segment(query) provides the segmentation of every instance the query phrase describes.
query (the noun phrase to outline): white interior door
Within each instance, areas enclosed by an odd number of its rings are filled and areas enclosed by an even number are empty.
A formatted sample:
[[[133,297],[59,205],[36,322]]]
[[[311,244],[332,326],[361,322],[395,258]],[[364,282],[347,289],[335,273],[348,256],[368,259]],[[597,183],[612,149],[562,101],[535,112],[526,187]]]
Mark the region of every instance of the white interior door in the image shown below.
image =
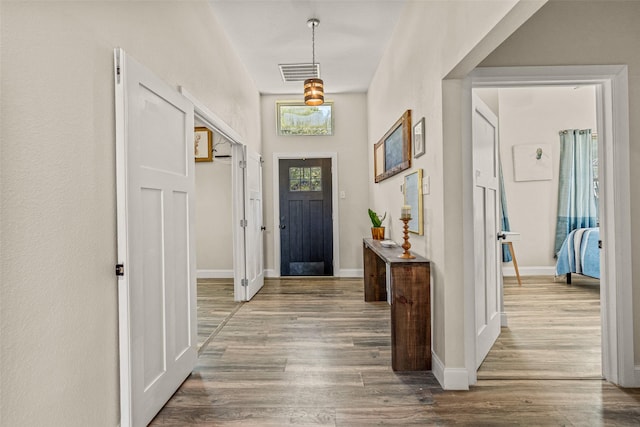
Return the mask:
[[[264,255],[263,234],[264,230],[263,223],[262,177],[262,160],[260,155],[253,152],[249,152],[246,157],[245,203],[246,209],[245,208],[247,222],[246,229],[246,273],[247,277],[246,296],[247,301],[251,299],[262,287],[264,283]]]
[[[500,287],[500,264],[498,235],[499,229],[499,191],[498,146],[498,119],[478,97],[473,95],[473,158],[474,180],[473,194],[474,212],[474,246],[475,282],[476,368],[481,364],[500,333],[501,322],[500,315],[501,292]]]
[[[119,281],[119,313],[121,388],[121,426],[146,426],[190,373],[197,361],[195,248],[194,231],[194,182],[193,106],[188,100],[122,51],[115,49],[116,71],[117,197],[118,260],[124,267],[124,274]]]

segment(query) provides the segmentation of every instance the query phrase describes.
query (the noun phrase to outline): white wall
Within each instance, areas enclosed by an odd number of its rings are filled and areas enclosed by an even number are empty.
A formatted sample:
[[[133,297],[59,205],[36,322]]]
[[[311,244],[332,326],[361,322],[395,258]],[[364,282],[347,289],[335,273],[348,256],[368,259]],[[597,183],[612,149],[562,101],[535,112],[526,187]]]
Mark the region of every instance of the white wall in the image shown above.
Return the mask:
[[[399,189],[405,174],[421,167],[430,179],[430,194],[424,197],[425,236],[411,236],[412,249],[431,260],[432,287],[433,349],[446,369],[466,381],[466,374],[456,369],[464,366],[464,334],[463,285],[464,277],[460,260],[465,256],[462,250],[462,223],[461,164],[462,154],[459,146],[443,143],[443,111],[456,111],[457,105],[443,105],[443,78],[454,69],[468,72],[484,57],[482,52],[493,49],[515,28],[532,14],[541,2],[528,2],[525,9],[516,1],[458,1],[454,2],[407,2],[388,50],[381,60],[368,94],[369,126],[369,176],[373,175],[373,153],[371,147],[407,109],[411,109],[415,120],[425,116],[426,128],[426,154],[414,161],[413,168],[377,184],[369,183],[370,203],[375,210],[390,212],[391,238],[398,239],[401,234],[401,224],[398,219],[400,208],[403,203]]]
[[[2,337],[0,373],[2,386],[0,402],[3,426],[115,426],[119,424],[118,360],[116,254],[115,158],[113,49],[119,46],[171,85],[182,85],[239,133],[256,150],[260,150],[259,94],[217,23],[206,2],[123,2],[103,1],[81,2],[0,2],[1,66],[1,191],[0,230],[2,237],[0,324]]]
[[[341,274],[349,276],[362,273],[362,238],[370,235],[370,221],[367,213],[368,203],[367,183],[373,175],[369,173],[367,151],[366,98],[365,94],[327,94],[325,99],[334,101],[334,136],[277,136],[275,101],[297,99],[291,95],[262,95],[261,100],[262,109],[263,153],[264,163],[263,168],[265,224],[267,228],[265,236],[266,267],[270,275],[279,274],[280,268],[274,261],[274,246],[273,153],[335,152],[338,156],[338,188],[333,191],[344,191],[345,199],[339,199],[340,251],[340,264]]]
[[[640,2],[618,2],[604,1],[574,2],[552,1],[547,4],[483,62],[482,66],[586,65],[607,64],[628,64],[629,92],[630,145],[631,229],[634,321],[635,339],[634,345],[636,366],[640,363],[640,279],[640,198],[635,183],[640,182],[640,144],[640,121],[633,119],[640,116],[640,53],[637,48],[640,37],[640,26],[636,25],[640,14]]]
[[[231,158],[227,159],[214,159],[214,162],[196,162],[196,245],[198,277],[233,277],[233,242],[232,229]]]
[[[494,89],[498,96],[499,138],[507,205],[511,230],[521,232],[521,241],[513,243],[521,274],[554,274],[555,262],[553,255],[554,250],[558,192],[560,145],[558,131],[568,129],[591,129],[596,132],[596,101],[595,86],[584,86],[579,88],[569,87],[512,88]],[[550,144],[552,149],[553,179],[540,181],[515,181],[513,157],[513,145]],[[506,263],[504,267],[511,267],[511,263]]]

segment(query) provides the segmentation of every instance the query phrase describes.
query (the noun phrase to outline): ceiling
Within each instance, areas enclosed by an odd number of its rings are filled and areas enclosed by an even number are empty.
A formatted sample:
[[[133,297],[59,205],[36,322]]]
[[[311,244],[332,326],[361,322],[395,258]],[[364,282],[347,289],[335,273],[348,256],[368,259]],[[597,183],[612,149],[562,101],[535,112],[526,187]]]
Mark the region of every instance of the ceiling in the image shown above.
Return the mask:
[[[382,55],[386,48],[404,4],[405,0],[209,0],[211,7],[243,63],[254,80],[259,91],[264,94],[302,94],[302,82],[283,82],[278,64],[312,63],[312,31],[307,25],[308,18],[317,18],[321,21],[315,32],[315,57],[320,66],[320,76],[324,81],[326,94],[341,93],[366,92]]]

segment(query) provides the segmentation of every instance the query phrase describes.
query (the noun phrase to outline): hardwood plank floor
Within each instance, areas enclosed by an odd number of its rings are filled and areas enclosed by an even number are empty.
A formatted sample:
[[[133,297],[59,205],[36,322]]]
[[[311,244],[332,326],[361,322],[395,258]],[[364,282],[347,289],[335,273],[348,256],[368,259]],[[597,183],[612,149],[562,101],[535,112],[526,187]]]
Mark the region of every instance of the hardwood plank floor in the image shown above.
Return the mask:
[[[482,380],[469,391],[443,391],[430,372],[394,373],[390,367],[389,307],[384,303],[367,303],[363,301],[362,280],[271,279],[252,301],[241,306],[204,350],[196,369],[152,422],[152,426],[292,426],[451,425],[640,425],[640,390],[623,390],[598,379],[580,380]]]
[[[198,279],[197,284],[197,308],[198,330],[198,347],[200,354],[214,335],[229,317],[239,308],[242,303],[234,301],[234,292],[233,279]]]
[[[522,286],[518,286],[516,278],[505,278],[504,289],[504,304],[508,319],[508,327],[502,329],[501,334],[478,371],[478,379],[522,378],[541,379],[572,379],[601,378],[601,338],[599,281],[574,274],[575,282],[570,286],[562,281],[554,282],[553,277],[522,277]]]

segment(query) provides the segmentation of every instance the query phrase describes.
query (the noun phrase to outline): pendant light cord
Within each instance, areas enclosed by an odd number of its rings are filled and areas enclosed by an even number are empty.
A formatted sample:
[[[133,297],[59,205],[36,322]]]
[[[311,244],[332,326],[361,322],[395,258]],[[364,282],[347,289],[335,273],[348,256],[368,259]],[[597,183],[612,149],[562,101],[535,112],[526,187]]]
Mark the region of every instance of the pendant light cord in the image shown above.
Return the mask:
[[[315,71],[315,29],[316,25],[314,22],[312,25],[312,65],[314,68],[314,73]]]

